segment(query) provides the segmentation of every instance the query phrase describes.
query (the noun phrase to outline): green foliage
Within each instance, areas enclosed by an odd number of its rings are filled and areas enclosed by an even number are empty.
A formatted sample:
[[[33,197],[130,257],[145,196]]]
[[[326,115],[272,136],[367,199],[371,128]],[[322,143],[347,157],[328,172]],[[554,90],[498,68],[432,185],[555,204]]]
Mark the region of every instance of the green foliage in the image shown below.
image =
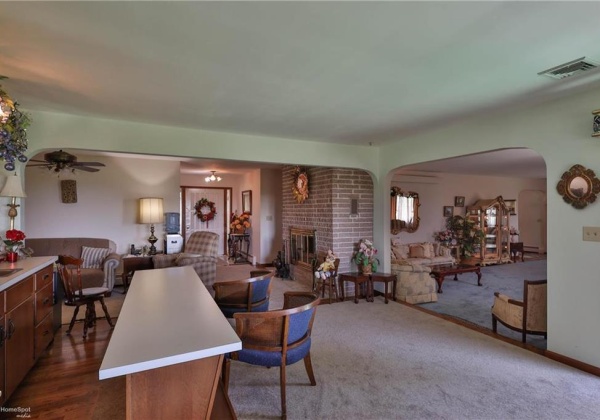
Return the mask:
[[[477,223],[474,222],[461,216],[455,215],[446,219],[446,228],[453,232],[458,244],[461,248],[461,256],[470,256],[474,254],[477,247],[479,247],[485,235]]]

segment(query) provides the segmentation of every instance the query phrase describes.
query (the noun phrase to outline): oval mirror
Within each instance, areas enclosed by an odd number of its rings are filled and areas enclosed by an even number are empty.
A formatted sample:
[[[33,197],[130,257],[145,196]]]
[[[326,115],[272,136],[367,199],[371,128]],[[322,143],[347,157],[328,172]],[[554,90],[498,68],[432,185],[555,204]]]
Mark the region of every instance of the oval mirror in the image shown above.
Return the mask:
[[[418,194],[414,192],[404,192],[398,187],[393,186],[391,189],[391,233],[395,235],[403,231],[411,233],[416,231],[418,229],[420,220],[418,213],[418,209],[420,205]]]
[[[562,196],[564,201],[576,208],[581,209],[585,207],[590,203],[595,202],[597,194],[600,193],[600,181],[596,177],[594,171],[587,169],[581,165],[576,164],[563,174],[557,185],[557,191]]]

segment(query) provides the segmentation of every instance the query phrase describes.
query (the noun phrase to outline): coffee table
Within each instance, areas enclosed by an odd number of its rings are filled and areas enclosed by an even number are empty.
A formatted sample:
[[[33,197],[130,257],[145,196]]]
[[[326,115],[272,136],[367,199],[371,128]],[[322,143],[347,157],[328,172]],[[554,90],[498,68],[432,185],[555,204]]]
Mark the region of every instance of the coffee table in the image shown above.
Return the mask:
[[[454,275],[454,280],[457,281],[457,275],[465,273],[476,273],[478,277],[478,281],[477,285],[482,287],[481,280],[481,274],[480,267],[471,265],[461,264],[444,264],[442,265],[435,265],[431,266],[431,274],[435,279],[438,285],[437,293],[442,293],[442,286],[445,276]]]

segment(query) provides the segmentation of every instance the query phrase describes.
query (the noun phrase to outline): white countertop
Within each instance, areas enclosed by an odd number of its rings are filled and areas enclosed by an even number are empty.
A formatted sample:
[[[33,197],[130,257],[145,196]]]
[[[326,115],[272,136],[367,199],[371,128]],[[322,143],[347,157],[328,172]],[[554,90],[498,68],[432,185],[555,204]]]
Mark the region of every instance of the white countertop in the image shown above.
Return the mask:
[[[209,357],[241,349],[241,342],[230,324],[220,310],[212,297],[191,266],[138,271],[135,273],[99,371],[99,379],[105,379]]]
[[[20,268],[20,270],[8,276],[0,277],[0,292],[5,290],[15,284],[45,267],[52,264],[57,260],[58,256],[44,256],[42,257],[36,257],[20,258],[16,263],[2,262],[0,264],[0,269],[11,269]]]

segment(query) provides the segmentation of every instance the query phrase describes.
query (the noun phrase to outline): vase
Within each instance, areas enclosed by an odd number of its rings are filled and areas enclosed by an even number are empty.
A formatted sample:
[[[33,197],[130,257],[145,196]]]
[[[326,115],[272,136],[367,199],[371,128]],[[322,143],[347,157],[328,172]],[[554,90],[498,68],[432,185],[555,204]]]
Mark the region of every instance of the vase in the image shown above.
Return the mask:
[[[372,267],[369,263],[369,265],[362,265],[360,266],[362,270],[362,274],[363,274],[367,275],[372,273]]]
[[[18,259],[18,253],[16,252],[8,252],[6,256],[6,260],[9,262],[13,263],[17,261]]]

